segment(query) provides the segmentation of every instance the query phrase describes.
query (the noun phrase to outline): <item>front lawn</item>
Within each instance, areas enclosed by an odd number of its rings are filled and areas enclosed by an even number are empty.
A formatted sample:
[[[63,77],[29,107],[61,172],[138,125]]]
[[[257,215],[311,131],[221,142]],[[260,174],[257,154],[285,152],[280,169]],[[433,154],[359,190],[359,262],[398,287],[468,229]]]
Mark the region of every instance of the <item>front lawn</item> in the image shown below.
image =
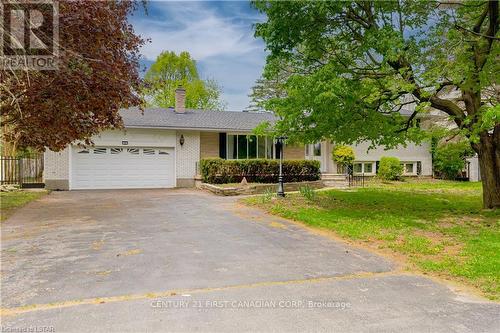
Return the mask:
[[[408,269],[415,269],[422,272],[460,281],[477,288],[491,299],[500,299],[500,211],[481,210],[481,183],[473,183],[440,181],[416,182],[381,183],[372,183],[368,187],[349,191],[335,190],[317,191],[315,197],[307,199],[299,194],[288,195],[285,199],[272,200],[270,196],[253,197],[245,199],[245,203],[263,208],[271,213],[299,221],[311,226],[328,229],[342,237],[398,256],[403,259]]]
[[[0,221],[4,221],[6,219],[17,209],[23,206],[29,202],[37,199],[43,196],[48,193],[45,191],[21,191],[4,192],[0,192],[0,211],[1,209],[0,217]]]

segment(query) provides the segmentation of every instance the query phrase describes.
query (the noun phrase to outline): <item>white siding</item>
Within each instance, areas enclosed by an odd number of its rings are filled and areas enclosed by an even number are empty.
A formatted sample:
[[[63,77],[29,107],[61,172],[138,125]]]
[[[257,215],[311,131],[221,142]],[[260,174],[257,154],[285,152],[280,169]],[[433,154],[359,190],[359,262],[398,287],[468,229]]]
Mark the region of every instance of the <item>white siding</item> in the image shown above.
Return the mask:
[[[428,176],[432,175],[432,157],[430,151],[430,143],[424,142],[419,145],[412,143],[408,143],[406,147],[400,145],[398,148],[386,150],[382,147],[378,147],[368,150],[369,144],[370,143],[364,142],[353,146],[356,159],[356,161],[379,161],[381,157],[397,157],[402,162],[415,162],[420,161],[422,166],[422,175]]]
[[[200,133],[197,131],[189,131],[177,130],[176,147],[176,159],[177,179],[193,179],[196,175],[196,163],[199,162],[200,156]],[[184,138],[184,143],[182,146],[180,143],[181,134]]]
[[[102,132],[101,134],[92,139],[96,146],[121,146],[123,141],[128,141],[128,146],[145,147],[175,147],[175,130],[149,129],[135,129],[120,130],[111,130]]]
[[[478,157],[473,157],[466,160],[469,162],[470,162],[469,169],[470,173],[469,178],[470,181],[480,181],[481,179],[479,164]]]

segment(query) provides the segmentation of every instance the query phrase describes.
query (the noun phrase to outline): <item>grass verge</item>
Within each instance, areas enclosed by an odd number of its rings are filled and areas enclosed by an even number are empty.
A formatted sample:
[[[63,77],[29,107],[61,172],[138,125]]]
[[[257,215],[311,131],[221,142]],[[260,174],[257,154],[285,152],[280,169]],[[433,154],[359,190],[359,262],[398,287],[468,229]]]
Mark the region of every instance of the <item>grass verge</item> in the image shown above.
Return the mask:
[[[500,211],[481,210],[481,187],[479,183],[467,183],[439,181],[428,182],[417,182],[374,184],[352,191],[332,190],[318,191],[314,197],[307,199],[299,194],[294,194],[279,200],[264,196],[253,197],[244,199],[245,203],[263,208],[273,214],[305,223],[310,226],[327,229],[346,239],[376,248],[398,256],[406,263],[407,268],[461,282],[479,289],[485,296],[493,300],[500,300]]]
[[[9,216],[13,214],[15,210],[23,206],[29,202],[37,199],[47,194],[47,191],[28,191],[18,190],[20,191],[4,192],[0,192],[0,221],[6,220]]]

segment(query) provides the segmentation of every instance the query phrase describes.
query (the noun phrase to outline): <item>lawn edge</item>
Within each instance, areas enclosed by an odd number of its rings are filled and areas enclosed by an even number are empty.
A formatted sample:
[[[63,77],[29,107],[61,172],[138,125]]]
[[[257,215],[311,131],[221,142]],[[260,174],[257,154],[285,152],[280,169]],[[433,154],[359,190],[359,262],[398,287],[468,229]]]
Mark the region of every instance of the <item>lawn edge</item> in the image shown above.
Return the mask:
[[[493,299],[487,298],[483,292],[478,288],[467,283],[460,279],[455,279],[451,276],[447,276],[425,272],[420,269],[415,264],[410,262],[406,256],[399,254],[388,248],[384,249],[376,248],[363,243],[369,243],[367,242],[357,241],[343,237],[331,230],[323,227],[316,227],[308,225],[301,221],[283,217],[279,215],[273,214],[268,210],[257,205],[247,204],[244,197],[238,199],[238,203],[248,208],[256,209],[267,215],[280,218],[292,224],[308,231],[314,234],[319,235],[344,244],[356,249],[360,249],[382,257],[394,264],[394,269],[391,271],[399,272],[403,274],[407,273],[426,278],[445,286],[459,297],[463,297],[470,302],[490,302],[500,304],[500,299]]]

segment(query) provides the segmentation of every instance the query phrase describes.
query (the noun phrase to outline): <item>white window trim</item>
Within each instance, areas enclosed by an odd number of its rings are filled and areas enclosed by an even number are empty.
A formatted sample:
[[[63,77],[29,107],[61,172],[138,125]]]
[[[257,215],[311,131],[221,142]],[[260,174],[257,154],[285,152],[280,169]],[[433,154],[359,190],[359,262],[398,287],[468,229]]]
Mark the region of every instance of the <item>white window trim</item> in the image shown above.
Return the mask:
[[[403,175],[417,175],[417,161],[401,161],[401,163],[403,166]],[[413,172],[409,173],[410,172],[406,172],[406,165],[408,164],[412,164],[413,166]]]
[[[355,174],[374,175],[376,174],[376,161],[354,161],[353,164],[361,164],[362,168],[362,171],[360,172],[354,172]],[[365,164],[367,164],[370,163],[372,164],[372,172],[365,172]]]

